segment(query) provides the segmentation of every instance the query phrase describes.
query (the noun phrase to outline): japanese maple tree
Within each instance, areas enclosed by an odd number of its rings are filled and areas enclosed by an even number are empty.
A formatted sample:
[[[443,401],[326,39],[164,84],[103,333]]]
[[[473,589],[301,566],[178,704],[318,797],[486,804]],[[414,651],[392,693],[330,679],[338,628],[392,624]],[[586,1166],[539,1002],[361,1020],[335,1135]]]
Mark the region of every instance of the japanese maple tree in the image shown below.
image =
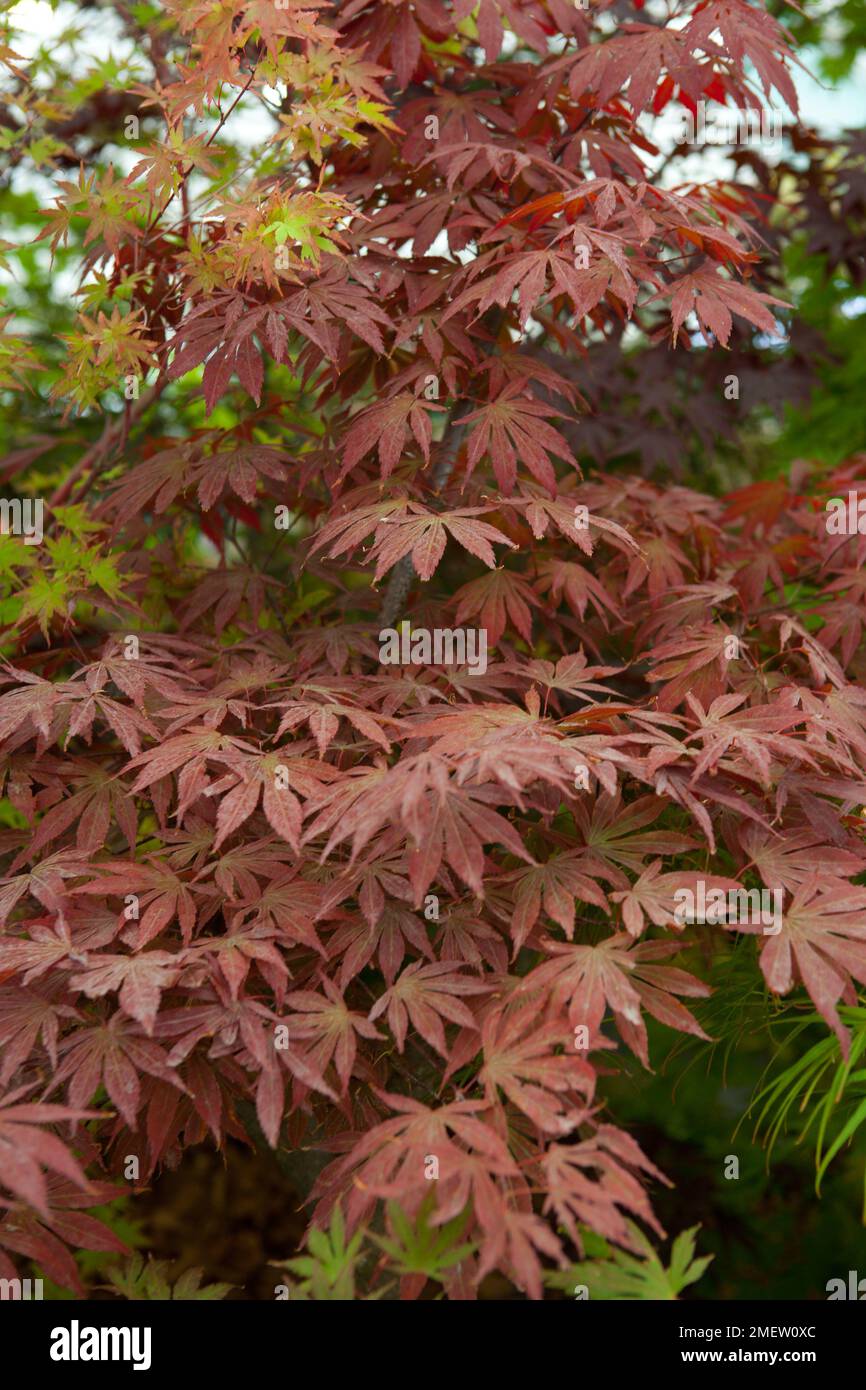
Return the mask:
[[[705,104],[758,112],[769,102],[798,114],[790,39],[778,19],[749,0],[589,0],[174,0],[137,6],[116,0],[97,9],[112,53],[78,71],[44,49],[22,57],[10,15],[4,40],[6,158],[40,193],[28,243],[5,254],[54,259],[74,281],[78,307],[38,326],[19,302],[0,345],[12,429],[3,474],[10,497],[44,500],[44,535],[2,534],[0,997],[0,1275],[31,1259],[60,1285],[82,1290],[74,1249],[123,1250],[120,1239],[86,1209],[142,1184],[205,1138],[316,1152],[321,1170],[305,1192],[313,1236],[287,1274],[297,1297],[372,1296],[390,1279],[408,1299],[432,1285],[464,1300],[495,1270],[532,1299],[563,1286],[590,1233],[641,1260],[665,1239],[651,1196],[668,1179],[605,1110],[605,1078],[626,1054],[652,1066],[647,1019],[702,1041],[709,962],[747,936],[756,978],[778,997],[804,990],[846,1053],[846,1014],[866,980],[866,852],[858,809],[866,800],[863,536],[829,534],[823,500],[866,488],[863,456],[714,496],[680,480],[691,440],[678,406],[651,436],[632,397],[665,411],[652,383],[714,372],[730,348],[755,357],[786,323],[765,176],[715,182],[662,178],[666,115]],[[784,889],[781,929],[682,922],[674,895],[701,882],[724,889]],[[485,665],[382,662],[380,634],[466,629],[485,633]],[[598,420],[606,352],[637,385]],[[647,447],[639,467],[602,465]]]

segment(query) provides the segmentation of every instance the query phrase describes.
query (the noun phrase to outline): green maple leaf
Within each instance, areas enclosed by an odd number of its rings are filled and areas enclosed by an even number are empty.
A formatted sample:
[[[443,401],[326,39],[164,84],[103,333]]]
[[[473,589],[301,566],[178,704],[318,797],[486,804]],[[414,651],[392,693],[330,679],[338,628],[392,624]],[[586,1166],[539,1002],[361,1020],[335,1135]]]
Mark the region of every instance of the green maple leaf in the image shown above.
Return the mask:
[[[325,250],[336,254],[338,248],[330,239],[316,231],[311,221],[299,213],[285,214],[269,224],[265,230],[265,235],[274,234],[277,244],[281,245],[290,239],[299,243],[301,258],[318,261],[318,249]]]
[[[44,636],[48,635],[51,619],[58,614],[66,614],[68,602],[74,587],[68,575],[60,573],[50,575],[40,571],[34,577],[23,593],[24,601],[20,617],[21,621],[35,617]]]
[[[11,576],[18,569],[31,566],[36,562],[35,547],[26,545],[23,539],[7,534],[0,534],[0,575]]]
[[[640,1252],[639,1256],[611,1247],[599,1239],[596,1243],[610,1253],[608,1258],[588,1260],[572,1265],[568,1270],[551,1271],[546,1281],[549,1285],[570,1292],[578,1285],[586,1285],[590,1299],[604,1301],[676,1301],[682,1289],[699,1280],[714,1257],[710,1255],[695,1259],[695,1239],[700,1226],[695,1226],[680,1233],[671,1247],[670,1264],[666,1267],[652,1246],[637,1226],[629,1222],[629,1232]]]
[[[358,1230],[347,1243],[344,1219],[339,1207],[334,1207],[328,1231],[313,1227],[306,1238],[307,1254],[288,1261],[284,1267],[300,1277],[300,1283],[291,1286],[292,1299],[322,1301],[352,1301],[355,1296],[355,1269],[361,1257],[364,1232]]]
[[[201,1286],[203,1270],[199,1267],[188,1270],[172,1283],[169,1262],[149,1259],[146,1265],[140,1254],[135,1254],[121,1269],[109,1270],[109,1278],[115,1290],[131,1301],[211,1301],[223,1299],[233,1286],[227,1283],[216,1283]]]
[[[88,513],[86,508],[81,504],[53,508],[52,513],[64,529],[77,538],[82,539],[86,534],[100,531],[104,529],[103,524],[94,520]]]
[[[81,569],[84,552],[72,534],[66,533],[55,539],[49,539],[47,545],[53,569],[59,574],[65,576],[71,576]]]
[[[122,586],[122,580],[117,570],[117,562],[115,556],[101,555],[96,551],[87,551],[84,556],[81,568],[83,577],[88,587],[98,587],[111,597],[116,597],[120,594]]]
[[[402,1277],[421,1274],[428,1278],[442,1282],[449,1268],[460,1263],[478,1248],[471,1242],[458,1244],[465,1229],[469,1214],[468,1208],[450,1221],[440,1226],[431,1226],[430,1221],[433,1211],[434,1195],[430,1194],[420,1208],[413,1224],[397,1203],[388,1203],[388,1213],[394,1239],[372,1237],[390,1257],[394,1271]]]

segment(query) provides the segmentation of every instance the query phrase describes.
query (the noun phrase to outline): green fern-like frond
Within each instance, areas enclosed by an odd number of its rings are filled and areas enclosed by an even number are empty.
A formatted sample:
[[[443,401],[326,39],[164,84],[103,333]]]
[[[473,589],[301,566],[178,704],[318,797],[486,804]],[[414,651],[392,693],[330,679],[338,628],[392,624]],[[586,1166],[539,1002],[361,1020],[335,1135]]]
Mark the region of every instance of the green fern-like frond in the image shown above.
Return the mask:
[[[850,1054],[845,1058],[836,1034],[824,1034],[757,1092],[747,1114],[759,1109],[755,1121],[755,1137],[763,1135],[766,1146],[771,1152],[781,1132],[800,1119],[799,1144],[814,1136],[817,1193],[831,1163],[866,1124],[866,1038],[866,1006],[840,1008],[840,1017],[851,1034]],[[819,1014],[811,1012],[791,1021],[791,1031],[786,1039],[789,1045],[810,1028],[826,1026]],[[865,1199],[863,1217],[866,1223],[866,1203]]]

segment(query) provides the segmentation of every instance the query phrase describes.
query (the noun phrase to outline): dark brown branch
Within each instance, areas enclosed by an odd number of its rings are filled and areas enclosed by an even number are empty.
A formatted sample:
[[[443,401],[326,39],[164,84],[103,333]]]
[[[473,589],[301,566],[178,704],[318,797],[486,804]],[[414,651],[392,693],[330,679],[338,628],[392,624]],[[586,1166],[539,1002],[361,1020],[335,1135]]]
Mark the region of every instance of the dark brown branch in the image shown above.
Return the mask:
[[[435,466],[431,479],[434,492],[440,493],[449,480],[457,459],[466,431],[463,419],[472,410],[472,402],[461,401],[451,413],[444,437],[441,455]],[[403,609],[414,580],[414,569],[410,553],[398,561],[391,572],[379,614],[379,620],[382,627],[391,627]]]

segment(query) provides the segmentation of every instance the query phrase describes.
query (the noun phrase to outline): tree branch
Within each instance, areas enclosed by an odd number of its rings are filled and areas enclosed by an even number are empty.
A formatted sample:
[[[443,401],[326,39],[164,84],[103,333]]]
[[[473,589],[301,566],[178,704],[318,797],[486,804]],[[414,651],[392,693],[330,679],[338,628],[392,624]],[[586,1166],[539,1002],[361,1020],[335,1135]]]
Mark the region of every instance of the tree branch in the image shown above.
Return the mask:
[[[432,485],[436,493],[440,493],[447,483],[453,471],[466,431],[463,419],[473,409],[471,401],[463,400],[455,406],[450,415],[444,439],[442,452],[431,477]],[[379,620],[382,627],[392,627],[396,619],[403,609],[415,577],[411,554],[407,554],[398,561],[391,572],[379,614]]]
[[[474,408],[474,403],[464,397],[451,410],[442,443],[442,451],[432,473],[431,480],[434,491],[438,494],[442,492],[450,478],[466,433],[465,418]],[[380,627],[393,627],[396,619],[403,610],[415,576],[411,555],[406,555],[392,568],[379,615]],[[495,306],[483,317],[493,344],[497,341],[506,316],[506,309],[501,306]]]

